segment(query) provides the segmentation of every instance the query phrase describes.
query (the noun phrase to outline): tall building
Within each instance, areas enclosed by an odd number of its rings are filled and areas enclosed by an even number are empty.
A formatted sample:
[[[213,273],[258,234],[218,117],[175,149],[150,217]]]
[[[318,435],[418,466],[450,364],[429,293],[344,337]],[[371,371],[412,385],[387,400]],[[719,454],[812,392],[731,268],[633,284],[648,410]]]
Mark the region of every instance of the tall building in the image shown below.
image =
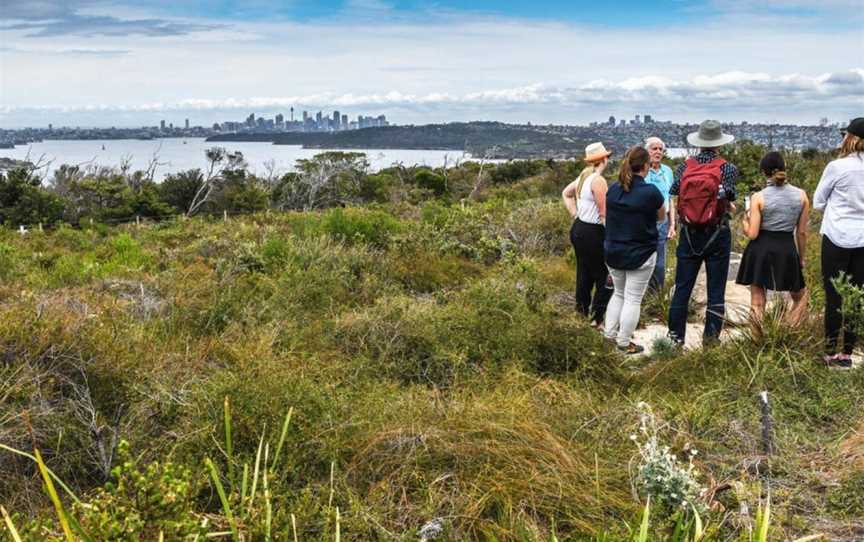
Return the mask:
[[[284,116],[280,113],[275,116],[275,121],[276,125],[280,125],[284,124]]]
[[[185,121],[185,129],[188,130],[189,130],[190,126],[190,122],[188,118],[186,118]]]
[[[609,125],[611,126],[615,126],[616,122],[616,118],[614,116],[610,116],[608,122]]]
[[[341,120],[341,116],[339,111],[334,111],[332,115],[332,117],[333,129],[338,130],[340,129]]]
[[[645,114],[643,118],[644,118],[644,123],[647,124],[651,124],[653,123],[653,119],[652,115],[646,114]]]
[[[294,108],[293,105],[290,109],[290,120],[292,124],[294,121]]]
[[[308,122],[309,116],[308,111],[303,110],[302,117],[304,124]]]
[[[160,129],[161,131],[165,131],[166,127],[166,122],[164,119],[160,121]]]
[[[342,114],[341,117],[341,124],[343,129],[347,129],[349,128],[349,124],[348,115],[346,114]]]
[[[323,125],[323,115],[321,111],[317,111],[315,119],[316,119],[316,123],[319,128]]]
[[[636,114],[638,115],[635,115],[635,124],[641,124],[640,115]]]

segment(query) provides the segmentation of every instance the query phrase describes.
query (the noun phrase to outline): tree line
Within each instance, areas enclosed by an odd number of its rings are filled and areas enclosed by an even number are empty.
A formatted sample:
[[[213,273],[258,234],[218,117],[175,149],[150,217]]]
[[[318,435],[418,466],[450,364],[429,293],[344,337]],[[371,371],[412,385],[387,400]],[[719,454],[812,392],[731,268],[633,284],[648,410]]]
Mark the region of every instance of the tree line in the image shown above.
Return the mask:
[[[155,176],[158,163],[155,159],[143,170],[133,170],[127,162],[115,167],[88,165],[61,165],[46,179],[44,165],[23,162],[0,172],[0,223],[9,227],[96,222],[117,222],[164,218],[169,216],[227,212],[232,214],[262,211],[268,209],[306,211],[332,207],[382,203],[419,203],[432,198],[451,202],[485,197],[494,188],[511,188],[536,180],[536,185],[521,194],[536,196],[556,196],[564,184],[576,176],[584,164],[579,160],[520,160],[500,162],[448,160],[440,167],[394,165],[376,172],[371,171],[366,154],[351,152],[323,152],[310,159],[298,160],[293,172],[277,172],[272,164],[262,173],[253,173],[241,153],[214,146],[206,151],[206,167],[173,173],[157,183]],[[830,154],[814,151],[788,152],[787,163],[791,181],[811,193]],[[742,171],[740,191],[745,194],[762,188],[757,164],[766,147],[742,141],[724,152]]]

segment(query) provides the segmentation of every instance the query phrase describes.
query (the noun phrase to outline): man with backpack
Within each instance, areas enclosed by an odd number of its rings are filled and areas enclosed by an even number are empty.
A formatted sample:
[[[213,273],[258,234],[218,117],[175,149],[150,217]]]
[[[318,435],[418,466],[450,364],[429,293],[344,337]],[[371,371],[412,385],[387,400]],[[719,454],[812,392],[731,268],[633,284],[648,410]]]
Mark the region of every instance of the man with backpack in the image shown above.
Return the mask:
[[[670,193],[676,199],[680,229],[674,292],[669,312],[669,336],[679,347],[684,345],[689,301],[703,261],[706,267],[707,283],[707,303],[703,344],[719,341],[725,315],[725,293],[731,250],[731,232],[729,226],[729,213],[733,210],[739,169],[719,156],[718,149],[734,141],[734,136],[723,133],[721,123],[707,119],[700,126],[698,131],[687,135],[688,144],[699,148],[699,154],[690,157],[677,169]]]

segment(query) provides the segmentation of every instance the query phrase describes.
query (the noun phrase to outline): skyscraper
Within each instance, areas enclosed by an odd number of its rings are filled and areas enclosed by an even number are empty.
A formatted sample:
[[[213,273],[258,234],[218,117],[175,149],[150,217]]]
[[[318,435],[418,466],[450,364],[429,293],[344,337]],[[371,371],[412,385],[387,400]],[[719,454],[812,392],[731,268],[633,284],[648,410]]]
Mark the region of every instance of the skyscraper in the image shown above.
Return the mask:
[[[333,127],[335,130],[339,130],[340,128],[341,115],[340,115],[339,111],[334,111],[332,115],[333,123]]]
[[[610,116],[608,122],[609,125],[611,126],[615,126],[616,122],[616,118],[614,116]]]
[[[160,129],[161,131],[165,131],[166,127],[166,122],[164,119],[160,121]]]
[[[284,116],[280,113],[275,116],[275,122],[277,125],[281,125],[284,124]]]

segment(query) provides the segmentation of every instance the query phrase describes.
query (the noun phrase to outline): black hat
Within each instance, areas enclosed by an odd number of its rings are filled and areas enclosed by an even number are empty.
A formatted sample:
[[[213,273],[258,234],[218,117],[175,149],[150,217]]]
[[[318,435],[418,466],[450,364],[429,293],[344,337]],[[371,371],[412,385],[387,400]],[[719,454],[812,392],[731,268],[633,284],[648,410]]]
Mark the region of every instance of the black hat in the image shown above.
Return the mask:
[[[864,138],[864,117],[859,117],[850,121],[850,123],[844,131],[845,133],[849,133],[856,136],[860,138]]]

